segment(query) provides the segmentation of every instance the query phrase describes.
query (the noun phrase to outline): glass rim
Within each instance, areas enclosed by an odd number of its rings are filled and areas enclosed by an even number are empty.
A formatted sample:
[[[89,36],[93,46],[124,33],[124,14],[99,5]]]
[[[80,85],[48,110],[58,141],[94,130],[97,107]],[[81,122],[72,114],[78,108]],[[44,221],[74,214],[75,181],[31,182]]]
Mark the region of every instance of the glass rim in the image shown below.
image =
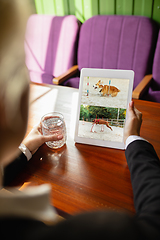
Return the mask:
[[[48,113],[42,116],[41,119],[41,124],[44,126],[46,126],[44,123],[43,119],[47,116],[52,116],[50,117],[54,116],[52,117],[56,116],[56,113],[58,117],[62,118],[63,122],[64,121],[64,117],[62,113],[58,112],[51,112],[49,113]],[[54,115],[53,116],[53,114],[54,114]],[[58,116],[59,115],[61,116]]]
[[[58,114],[62,116],[62,118],[64,118],[63,114],[59,112],[58,112],[54,111],[56,112],[51,112],[47,113],[41,117],[41,121],[45,116],[54,114]]]

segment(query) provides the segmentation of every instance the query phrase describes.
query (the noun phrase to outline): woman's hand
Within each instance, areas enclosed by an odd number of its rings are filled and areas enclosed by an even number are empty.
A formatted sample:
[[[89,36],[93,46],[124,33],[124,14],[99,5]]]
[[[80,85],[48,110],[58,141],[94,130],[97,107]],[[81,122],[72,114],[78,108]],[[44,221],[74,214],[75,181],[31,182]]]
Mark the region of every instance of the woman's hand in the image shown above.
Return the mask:
[[[129,104],[128,109],[128,114],[124,130],[124,143],[126,143],[126,139],[131,135],[135,135],[139,136],[140,134],[140,130],[142,122],[142,113],[135,108],[134,103],[132,100]]]
[[[58,132],[57,130],[56,135],[52,135],[44,136],[42,134],[41,126],[41,122],[40,124],[34,127],[28,135],[23,141],[22,143],[28,148],[32,155],[36,152],[41,145],[48,141],[57,141],[62,139],[63,137],[63,135],[62,134],[58,134]]]

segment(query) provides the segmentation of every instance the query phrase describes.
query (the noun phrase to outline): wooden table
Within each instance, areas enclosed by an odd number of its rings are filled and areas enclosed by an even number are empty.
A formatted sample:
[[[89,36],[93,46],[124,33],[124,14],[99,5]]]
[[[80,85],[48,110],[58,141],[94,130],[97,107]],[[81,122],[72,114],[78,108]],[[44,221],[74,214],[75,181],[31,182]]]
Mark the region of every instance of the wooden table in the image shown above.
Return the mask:
[[[31,130],[34,125],[38,123],[44,114],[53,111],[57,111],[63,113],[67,127],[67,135],[68,137],[66,146],[60,151],[53,151],[44,144],[36,153],[30,161],[27,167],[15,180],[12,184],[20,186],[26,182],[30,182],[30,185],[37,185],[45,183],[50,183],[52,187],[51,201],[61,215],[65,216],[75,214],[80,212],[107,208],[115,211],[122,210],[128,211],[134,213],[133,196],[129,171],[125,157],[125,152],[121,150],[112,149],[80,144],[75,144],[73,138],[73,128],[78,90],[73,88],[68,88],[60,86],[49,86],[51,85],[42,86],[35,84],[31,84],[31,89],[30,112],[29,123],[27,133]],[[135,100],[135,105],[143,114],[143,122],[141,132],[141,136],[145,138],[153,144],[160,158],[160,104],[145,101]]]

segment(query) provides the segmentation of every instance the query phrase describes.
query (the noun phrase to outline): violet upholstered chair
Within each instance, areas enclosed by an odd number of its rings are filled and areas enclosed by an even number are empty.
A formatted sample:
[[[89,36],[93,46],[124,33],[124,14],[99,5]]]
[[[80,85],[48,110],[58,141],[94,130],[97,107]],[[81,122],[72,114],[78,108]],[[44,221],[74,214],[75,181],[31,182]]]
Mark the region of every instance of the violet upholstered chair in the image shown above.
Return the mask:
[[[80,31],[79,43],[78,48],[78,58],[77,60],[78,64],[77,68],[79,72],[83,68],[91,68],[114,69],[130,69],[134,70],[135,74],[134,87],[135,88],[145,75],[151,73],[153,59],[158,33],[158,28],[156,24],[146,17],[136,16],[106,16],[108,15],[102,16],[98,15],[91,18],[82,24]],[[79,76],[77,76],[64,81],[63,85],[78,88],[79,86]],[[67,74],[66,76],[62,76],[63,80],[67,79]],[[57,79],[53,80],[56,84]]]
[[[25,42],[26,62],[27,67],[29,71],[31,81],[39,83],[44,83],[53,84],[52,79],[60,75],[65,72],[76,63],[76,52],[80,23],[75,16],[69,15],[70,16],[65,16],[39,15],[35,14],[30,16],[27,23]]]
[[[160,32],[159,30],[159,35],[158,37],[157,44],[154,57],[153,63],[152,74],[148,75],[146,75],[142,81],[136,88],[134,92],[135,92],[135,98],[141,98],[145,100],[156,102],[159,102],[160,104]],[[143,86],[146,86],[144,90]]]

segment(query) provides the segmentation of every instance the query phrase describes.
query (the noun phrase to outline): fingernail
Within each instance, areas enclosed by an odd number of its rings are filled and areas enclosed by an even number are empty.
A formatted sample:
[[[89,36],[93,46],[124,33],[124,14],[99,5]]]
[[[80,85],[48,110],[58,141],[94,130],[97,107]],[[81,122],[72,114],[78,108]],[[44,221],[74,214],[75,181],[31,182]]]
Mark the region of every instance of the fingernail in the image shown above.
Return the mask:
[[[129,106],[133,108],[134,106],[134,102],[132,100],[129,104]]]
[[[63,135],[58,135],[57,139],[58,137],[58,140],[61,140],[63,137]]]

